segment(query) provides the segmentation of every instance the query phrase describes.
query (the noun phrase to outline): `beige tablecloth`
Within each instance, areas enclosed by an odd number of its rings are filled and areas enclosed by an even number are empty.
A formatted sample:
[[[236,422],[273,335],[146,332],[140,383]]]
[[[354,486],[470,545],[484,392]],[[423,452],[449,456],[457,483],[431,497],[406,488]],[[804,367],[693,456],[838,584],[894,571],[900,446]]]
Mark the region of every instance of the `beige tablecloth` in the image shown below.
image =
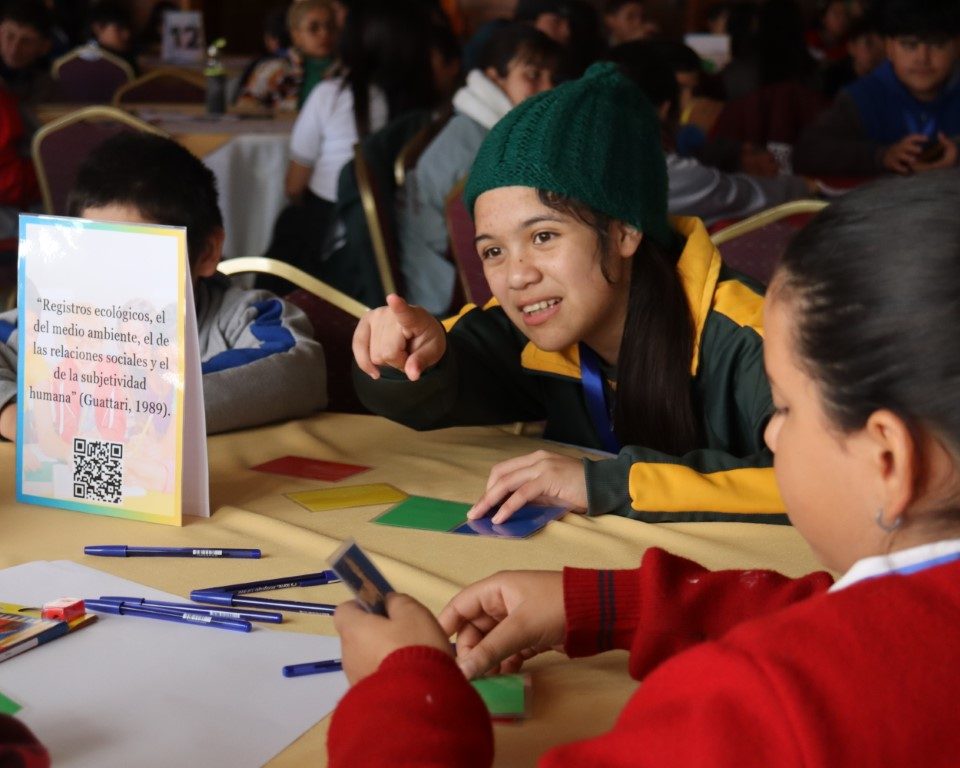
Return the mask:
[[[372,469],[338,484],[388,482],[409,493],[470,502],[480,494],[492,463],[549,445],[537,440],[511,435],[498,428],[458,428],[421,434],[373,416],[322,414],[311,419],[209,438],[212,518],[189,518],[181,529],[15,503],[14,446],[0,444],[0,460],[6,468],[0,481],[0,568],[34,560],[68,559],[186,597],[191,589],[239,581],[294,575],[323,569],[325,559],[344,538],[354,537],[374,558],[392,584],[437,611],[463,585],[505,568],[634,567],[645,547],[656,545],[696,559],[710,567],[772,567],[793,576],[818,568],[813,554],[792,527],[737,523],[647,524],[617,517],[587,518],[571,514],[527,540],[501,541],[386,527],[369,522],[389,505],[312,513],[283,496],[287,493],[334,484],[250,471],[253,465],[288,454],[366,465]],[[626,674],[626,653],[616,652],[573,662],[558,654],[544,654],[528,665],[533,675],[533,715],[524,723],[495,726],[497,766],[533,766],[537,756],[551,745],[596,734],[609,727],[636,684]],[[83,543],[130,543],[169,546],[262,547],[265,558],[247,563],[238,577],[237,561],[93,558],[82,555]],[[270,762],[272,768],[325,765],[325,719]],[[331,618],[289,613],[283,629],[333,635]],[[337,602],[348,597],[340,585],[286,593],[295,598]],[[576,456],[576,449],[549,447]]]

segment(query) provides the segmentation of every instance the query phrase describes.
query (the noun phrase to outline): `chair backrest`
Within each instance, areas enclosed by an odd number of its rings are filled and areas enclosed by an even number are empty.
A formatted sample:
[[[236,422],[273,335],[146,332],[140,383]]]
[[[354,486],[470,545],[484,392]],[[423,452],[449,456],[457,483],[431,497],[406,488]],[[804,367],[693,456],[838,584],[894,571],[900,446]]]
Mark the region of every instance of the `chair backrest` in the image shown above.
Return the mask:
[[[109,104],[118,88],[134,79],[134,73],[130,64],[119,57],[98,47],[86,45],[75,49],[55,60],[51,67],[51,73],[57,84],[57,99],[69,103],[86,103]]]
[[[399,115],[383,128],[363,138],[352,159],[342,169],[339,176],[335,214],[338,226],[342,225],[343,237],[335,251],[325,259],[321,277],[339,289],[370,306],[383,305],[386,293],[392,290],[404,291],[400,275],[394,206],[396,187],[394,172],[395,159],[402,147],[430,118],[426,109]]]
[[[827,205],[827,201],[813,200],[800,200],[783,204],[754,215],[712,234],[711,239],[718,248],[725,264],[767,286],[779,260],[793,235],[807,223],[811,217]]]
[[[139,130],[167,136],[163,131],[116,108],[104,106],[92,106],[79,109],[41,127],[34,135],[32,142],[32,155],[42,195],[45,212],[55,215],[65,215],[67,196],[75,181],[79,168],[90,153],[105,140],[123,131]]]
[[[397,188],[402,187],[406,180],[407,172],[415,166],[421,155],[451,118],[453,114],[452,108],[447,108],[417,131],[402,147],[396,157],[394,165],[394,177]]]
[[[387,196],[366,158],[362,144],[358,142],[354,147],[354,170],[377,268],[385,295],[400,292],[403,284],[399,263],[399,253],[392,209],[392,195]]]
[[[451,191],[445,201],[445,216],[451,252],[458,274],[466,301],[482,307],[493,296],[484,274],[481,261],[477,254],[474,240],[476,235],[474,223],[463,199],[463,195],[466,179],[462,179]]]
[[[136,103],[204,103],[206,95],[205,79],[200,74],[187,70],[171,67],[163,67],[151,71],[146,74],[119,87],[113,96],[113,106]]]
[[[287,263],[272,259],[256,257],[245,257],[225,260],[218,266],[222,274],[263,273],[281,277],[298,288],[285,296],[286,300],[302,309],[312,323],[315,337],[323,347],[327,370],[328,398],[328,410],[352,413],[368,413],[357,397],[352,384],[352,338],[359,318],[368,308],[355,300],[316,278]]]

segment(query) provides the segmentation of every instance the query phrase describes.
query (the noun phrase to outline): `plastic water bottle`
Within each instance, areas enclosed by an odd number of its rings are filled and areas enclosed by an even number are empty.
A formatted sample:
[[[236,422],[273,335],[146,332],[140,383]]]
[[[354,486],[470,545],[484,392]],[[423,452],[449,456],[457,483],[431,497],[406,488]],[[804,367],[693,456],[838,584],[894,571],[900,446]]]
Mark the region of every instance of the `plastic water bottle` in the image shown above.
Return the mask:
[[[225,46],[225,42],[222,38],[213,42],[207,49],[207,58],[204,73],[206,80],[206,113],[217,115],[225,113],[226,104],[226,72],[219,57],[220,51]]]

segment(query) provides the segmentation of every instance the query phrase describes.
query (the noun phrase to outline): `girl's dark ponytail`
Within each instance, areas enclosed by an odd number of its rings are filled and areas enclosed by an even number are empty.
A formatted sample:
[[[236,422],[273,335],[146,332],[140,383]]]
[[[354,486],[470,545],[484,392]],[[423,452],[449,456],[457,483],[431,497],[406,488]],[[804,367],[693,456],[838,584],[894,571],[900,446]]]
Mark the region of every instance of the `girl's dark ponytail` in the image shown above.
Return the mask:
[[[692,402],[691,362],[694,342],[691,312],[676,269],[679,251],[672,252],[645,236],[633,258],[627,315],[617,368],[618,387],[614,415],[614,427],[621,444],[640,445],[678,456],[696,448],[700,443],[700,428]]]

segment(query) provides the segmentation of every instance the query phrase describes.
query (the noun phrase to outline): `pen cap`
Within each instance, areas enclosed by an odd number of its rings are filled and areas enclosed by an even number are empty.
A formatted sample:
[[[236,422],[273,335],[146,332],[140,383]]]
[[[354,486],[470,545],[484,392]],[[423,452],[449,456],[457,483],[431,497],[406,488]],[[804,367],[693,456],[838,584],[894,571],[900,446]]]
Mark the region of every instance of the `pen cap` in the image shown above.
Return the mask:
[[[84,547],[84,554],[89,555],[101,556],[124,557],[127,555],[127,545],[91,545]]]
[[[207,590],[201,589],[191,591],[190,598],[193,602],[212,604],[225,605],[229,606],[232,605],[233,597],[232,593],[215,590]]]

